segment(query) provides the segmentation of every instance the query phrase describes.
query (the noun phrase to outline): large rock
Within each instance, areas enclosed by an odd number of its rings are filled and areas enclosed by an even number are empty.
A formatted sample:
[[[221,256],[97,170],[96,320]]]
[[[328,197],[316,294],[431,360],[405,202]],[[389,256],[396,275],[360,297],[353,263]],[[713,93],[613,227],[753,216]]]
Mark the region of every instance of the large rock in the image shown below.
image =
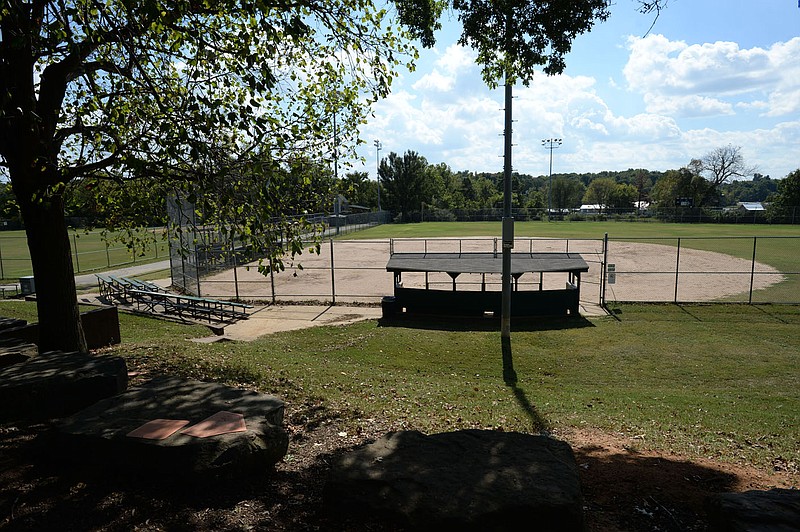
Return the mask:
[[[156,481],[192,477],[215,478],[234,475],[263,473],[284,457],[288,447],[288,436],[282,427],[285,406],[283,401],[273,396],[213,383],[164,377],[100,402],[56,424],[56,449],[63,458],[120,473],[151,477]],[[230,412],[244,415],[245,431],[200,438],[179,432],[160,440],[131,437],[129,433],[148,422],[159,419],[188,421],[188,428],[219,412]]]
[[[800,530],[800,490],[774,489],[767,491],[750,491],[742,493],[728,493],[718,494],[707,500],[707,509],[709,513],[711,529],[720,531],[735,532],[787,532]]]
[[[520,529],[553,530],[579,530],[583,528],[582,502],[577,467],[569,444],[544,436],[474,430],[428,435],[413,431],[390,433],[377,441],[340,457],[333,466],[325,491],[325,504],[329,511],[355,515],[380,515],[406,526],[417,528]]]
[[[115,306],[105,306],[81,313],[81,322],[88,349],[96,349],[120,343],[121,336],[119,324],[118,311]],[[7,318],[0,318],[0,339],[17,339],[32,343],[38,344],[39,336],[39,323],[27,324],[26,320],[15,320]]]
[[[27,361],[38,354],[38,348],[35,344],[14,338],[4,339],[0,338],[0,369],[4,368],[11,365]]]
[[[103,399],[124,391],[127,386],[127,368],[124,360],[120,357],[96,356],[74,353],[50,352],[33,357],[26,361],[8,366],[0,371],[0,421],[39,420],[67,416]]]

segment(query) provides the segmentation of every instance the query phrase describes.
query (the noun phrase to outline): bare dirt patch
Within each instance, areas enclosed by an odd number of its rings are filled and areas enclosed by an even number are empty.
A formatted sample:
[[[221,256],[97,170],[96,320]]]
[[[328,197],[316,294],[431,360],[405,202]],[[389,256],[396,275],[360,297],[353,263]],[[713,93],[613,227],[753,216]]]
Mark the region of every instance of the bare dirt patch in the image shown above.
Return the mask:
[[[47,461],[46,425],[0,427],[0,528],[7,530],[169,530],[401,530],[397,523],[355,521],[323,509],[322,490],[332,456],[398,428],[376,420],[362,420],[358,433],[349,433],[337,417],[321,405],[307,404],[288,412],[287,427],[291,438],[289,454],[271,473],[210,485],[193,485],[178,479],[110,479],[101,472],[84,470]],[[798,472],[766,472],[747,466],[638,450],[632,438],[593,430],[569,430],[553,434],[573,445],[580,471],[588,531],[709,530],[702,502],[713,493],[798,486]]]
[[[271,301],[274,293],[276,301],[332,301],[335,296],[337,303],[378,303],[381,297],[393,293],[393,277],[385,268],[391,252],[501,252],[497,239],[482,237],[463,238],[376,240],[345,240],[322,244],[319,255],[306,253],[287,263],[287,269],[270,277],[258,273],[255,263],[236,269],[240,298]],[[612,241],[606,261],[616,267],[615,283],[608,285],[607,299],[619,301],[671,302],[677,297],[679,302],[705,302],[734,297],[746,302],[751,283],[756,291],[782,281],[784,277],[772,267],[757,262],[754,276],[751,261],[720,253],[682,248],[679,257],[675,246],[635,242]],[[589,271],[582,275],[581,301],[584,306],[597,305],[600,301],[601,267],[604,258],[601,240],[530,239],[516,242],[514,252],[568,252],[581,254],[589,266]],[[208,297],[231,297],[237,294],[232,269],[204,278],[201,287]],[[432,273],[426,278],[424,274],[403,274],[404,285],[410,287],[450,288],[453,280],[445,273]],[[500,290],[500,276],[462,274],[457,280],[458,290],[480,289],[483,280],[489,290]],[[559,274],[545,274],[542,280],[543,289],[563,288],[566,276]],[[539,289],[539,274],[522,275],[519,281],[521,290]]]

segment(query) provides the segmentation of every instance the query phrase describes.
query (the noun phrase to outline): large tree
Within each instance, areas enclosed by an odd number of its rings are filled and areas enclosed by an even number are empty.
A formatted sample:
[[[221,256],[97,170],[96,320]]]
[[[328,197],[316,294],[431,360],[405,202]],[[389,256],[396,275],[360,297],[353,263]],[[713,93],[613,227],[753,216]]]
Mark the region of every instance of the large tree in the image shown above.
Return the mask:
[[[433,182],[428,179],[426,159],[416,152],[409,150],[401,157],[393,151],[380,162],[378,173],[381,181],[382,187],[386,194],[386,203],[390,210],[400,214],[403,219],[407,220],[410,212],[420,210],[422,202],[430,200]]]
[[[692,206],[700,207],[710,191],[708,181],[689,168],[682,168],[678,170],[670,170],[666,172],[656,181],[651,192],[651,198],[657,205],[660,210],[673,210],[682,199],[691,199]]]
[[[595,204],[599,205],[600,211],[606,210],[612,206],[612,199],[618,185],[614,179],[610,178],[597,178],[591,181],[584,194],[583,201],[589,204]]]
[[[729,145],[718,147],[709,152],[698,161],[692,161],[690,165],[698,165],[698,170],[709,182],[713,190],[733,179],[740,178],[749,177],[753,175],[755,171],[755,167],[747,166],[740,146]]]
[[[798,169],[788,175],[778,183],[777,195],[769,208],[769,213],[771,218],[791,223],[796,223],[800,218],[800,169]]]
[[[64,217],[64,189],[72,180],[89,178],[113,180],[118,184],[144,179],[138,186],[170,190],[181,187],[191,200],[198,191],[236,189],[219,176],[249,174],[272,184],[271,174],[301,152],[306,159],[323,162],[332,156],[334,140],[348,139],[364,119],[369,103],[387,94],[395,66],[416,53],[388,15],[368,0],[136,0],[5,0],[0,6],[0,166],[11,181],[25,226],[37,290],[41,349],[86,350],[75,295],[74,275]],[[426,39],[441,6],[431,0],[404,0],[401,16],[417,25],[415,35]],[[331,129],[334,114],[339,121],[336,139]],[[247,204],[234,206],[241,216]]]
[[[553,207],[557,209],[566,209],[578,207],[585,192],[585,186],[579,180],[562,176],[557,176],[552,179],[552,196]]]
[[[343,154],[334,148],[364,121],[369,103],[387,94],[396,65],[416,54],[406,37],[417,37],[424,46],[431,46],[442,10],[450,4],[464,24],[461,42],[475,46],[490,86],[505,72],[520,80],[529,81],[537,65],[545,64],[546,73],[560,73],[574,37],[608,15],[607,0],[565,2],[458,0],[394,0],[400,20],[410,27],[410,36],[370,0],[5,0],[0,6],[0,165],[11,181],[25,226],[38,295],[41,349],[85,350],[64,216],[64,188],[77,178],[107,179],[168,192],[178,187],[191,201],[201,191],[228,192],[235,199],[248,183],[258,182],[256,201],[292,191],[269,188],[294,153],[322,164]],[[257,229],[269,226],[263,213],[243,213],[255,204],[230,201],[219,211],[258,222],[242,229],[256,239]],[[496,54],[502,21],[496,15],[513,10],[517,26],[502,54]],[[647,11],[661,2],[640,2]],[[239,183],[222,175],[243,176]]]

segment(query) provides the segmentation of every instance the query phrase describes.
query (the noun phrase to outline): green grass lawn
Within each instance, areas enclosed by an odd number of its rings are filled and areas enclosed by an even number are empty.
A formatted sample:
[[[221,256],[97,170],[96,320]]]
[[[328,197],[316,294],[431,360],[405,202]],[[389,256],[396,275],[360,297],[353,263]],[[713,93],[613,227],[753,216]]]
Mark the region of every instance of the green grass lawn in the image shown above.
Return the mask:
[[[515,223],[515,236],[521,237],[581,238],[602,239],[606,232],[612,238],[712,237],[728,236],[744,237],[761,236],[800,236],[800,225],[700,224],[686,224],[651,222],[644,223],[607,221],[603,222],[554,222],[527,221]],[[488,236],[501,237],[501,222],[425,222],[404,224],[387,224],[348,234],[343,239],[367,239],[390,238]]]
[[[159,240],[157,245],[152,242],[153,229],[144,229],[132,235],[141,241],[149,238],[151,240],[147,245],[137,244],[136,250],[129,249],[124,243],[115,238],[123,235],[116,233],[105,236],[99,231],[86,232],[79,230],[70,230],[69,234],[73,263],[76,273],[96,271],[135,262],[145,263],[169,258],[167,242]],[[20,277],[32,274],[26,236],[24,231],[1,231],[0,236],[0,280],[16,281]],[[155,229],[156,235],[160,240],[161,233],[159,229]]]
[[[276,334],[251,343],[196,344],[185,339],[209,333],[203,329],[121,314],[123,344],[111,351],[128,359],[129,368],[232,383],[279,395],[289,402],[288,418],[318,421],[334,418],[350,431],[375,421],[393,429],[405,428],[433,432],[472,427],[533,432],[571,427],[620,432],[631,438],[631,446],[752,464],[769,471],[775,464],[800,463],[800,308],[793,306],[705,305],[626,305],[615,308],[613,316],[589,320],[514,322],[510,355],[518,381],[506,381],[499,333],[490,326],[459,322],[403,321],[388,327],[372,321],[341,327],[326,327]],[[4,303],[0,314],[30,316],[31,303]]]

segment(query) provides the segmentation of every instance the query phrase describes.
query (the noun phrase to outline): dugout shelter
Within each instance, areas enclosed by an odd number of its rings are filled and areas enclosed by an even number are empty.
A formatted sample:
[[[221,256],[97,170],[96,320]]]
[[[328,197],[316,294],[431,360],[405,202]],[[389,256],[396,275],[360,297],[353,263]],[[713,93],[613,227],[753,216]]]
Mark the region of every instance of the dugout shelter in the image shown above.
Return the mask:
[[[384,317],[391,317],[403,313],[461,316],[500,316],[502,291],[487,289],[486,276],[498,276],[502,274],[502,255],[498,253],[392,253],[385,269],[394,275],[394,295],[383,300]],[[511,254],[511,270],[513,291],[511,299],[511,317],[536,316],[579,316],[581,274],[588,271],[589,267],[579,253],[526,253],[516,252]],[[433,289],[428,282],[428,274],[433,272],[444,272],[452,279],[451,290]],[[403,286],[403,273],[423,273],[425,280],[423,288]],[[544,276],[564,276],[564,289],[544,289]],[[464,274],[478,274],[481,281],[478,289],[473,285],[459,287],[458,278]],[[523,284],[534,289],[520,289],[520,278],[526,275],[537,276],[533,282]]]

